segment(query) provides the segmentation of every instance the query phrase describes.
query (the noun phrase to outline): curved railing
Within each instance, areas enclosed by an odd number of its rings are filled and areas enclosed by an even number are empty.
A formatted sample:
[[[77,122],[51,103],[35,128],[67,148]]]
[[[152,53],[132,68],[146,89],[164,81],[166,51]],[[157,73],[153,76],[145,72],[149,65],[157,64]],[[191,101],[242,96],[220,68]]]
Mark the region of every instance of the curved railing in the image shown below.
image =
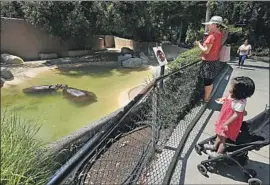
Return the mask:
[[[145,168],[156,152],[158,148],[162,146],[168,138],[177,124],[190,109],[199,101],[202,91],[202,84],[198,75],[200,62],[195,62],[182,67],[178,70],[164,75],[152,80],[132,101],[125,106],[123,110],[116,115],[113,123],[104,128],[93,137],[73,156],[52,176],[47,185],[70,184],[106,184],[133,184],[142,180],[140,175],[145,172]],[[156,86],[162,81],[164,81],[164,89],[161,89]]]

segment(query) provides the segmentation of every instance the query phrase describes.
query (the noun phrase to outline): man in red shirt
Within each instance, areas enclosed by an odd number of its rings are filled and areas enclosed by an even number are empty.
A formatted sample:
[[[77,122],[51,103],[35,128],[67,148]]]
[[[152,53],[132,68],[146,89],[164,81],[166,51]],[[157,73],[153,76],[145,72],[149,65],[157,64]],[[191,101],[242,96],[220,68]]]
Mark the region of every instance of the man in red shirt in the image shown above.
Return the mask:
[[[218,16],[213,16],[210,20],[209,22],[203,23],[203,24],[207,25],[207,29],[208,35],[202,44],[198,41],[194,42],[201,50],[202,51],[201,56],[202,62],[201,75],[204,80],[205,91],[204,100],[206,102],[208,102],[213,88],[213,82],[219,71],[218,72],[219,59],[219,55],[222,45],[222,41],[224,34],[221,30],[222,28],[226,28],[227,27],[223,24],[223,20],[222,17]]]

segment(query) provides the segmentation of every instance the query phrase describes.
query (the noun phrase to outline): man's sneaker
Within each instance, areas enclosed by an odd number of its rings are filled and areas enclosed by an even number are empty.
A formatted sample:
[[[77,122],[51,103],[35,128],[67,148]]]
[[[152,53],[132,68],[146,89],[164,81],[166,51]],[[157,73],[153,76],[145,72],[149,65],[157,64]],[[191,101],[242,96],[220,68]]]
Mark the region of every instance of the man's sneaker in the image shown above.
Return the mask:
[[[209,156],[211,158],[215,158],[223,155],[224,154],[220,154],[216,152],[214,152],[210,150],[206,150],[206,152]]]
[[[203,145],[205,150],[216,150],[215,146],[211,144],[205,144]]]

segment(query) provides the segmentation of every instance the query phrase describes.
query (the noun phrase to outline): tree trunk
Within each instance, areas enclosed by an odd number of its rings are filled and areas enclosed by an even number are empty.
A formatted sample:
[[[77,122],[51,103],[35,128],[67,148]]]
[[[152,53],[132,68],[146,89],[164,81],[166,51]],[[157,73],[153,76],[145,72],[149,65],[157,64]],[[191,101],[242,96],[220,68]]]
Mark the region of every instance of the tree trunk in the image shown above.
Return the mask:
[[[210,0],[208,0],[206,4],[206,15],[205,22],[208,22],[210,19],[211,13]],[[207,31],[207,27],[205,24],[205,33]]]
[[[182,32],[183,24],[181,20],[180,22],[180,27],[178,29],[178,33],[177,44],[179,47],[181,40]]]

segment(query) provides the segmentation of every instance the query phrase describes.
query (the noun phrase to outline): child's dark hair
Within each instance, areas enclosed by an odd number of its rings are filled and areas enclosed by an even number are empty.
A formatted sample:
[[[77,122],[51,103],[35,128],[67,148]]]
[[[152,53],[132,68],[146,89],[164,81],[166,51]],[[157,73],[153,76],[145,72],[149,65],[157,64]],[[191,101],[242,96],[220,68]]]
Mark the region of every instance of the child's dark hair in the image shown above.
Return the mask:
[[[252,96],[254,94],[255,88],[255,84],[253,80],[248,77],[242,76],[240,77],[236,77],[232,79],[232,97],[236,99],[245,99]]]

